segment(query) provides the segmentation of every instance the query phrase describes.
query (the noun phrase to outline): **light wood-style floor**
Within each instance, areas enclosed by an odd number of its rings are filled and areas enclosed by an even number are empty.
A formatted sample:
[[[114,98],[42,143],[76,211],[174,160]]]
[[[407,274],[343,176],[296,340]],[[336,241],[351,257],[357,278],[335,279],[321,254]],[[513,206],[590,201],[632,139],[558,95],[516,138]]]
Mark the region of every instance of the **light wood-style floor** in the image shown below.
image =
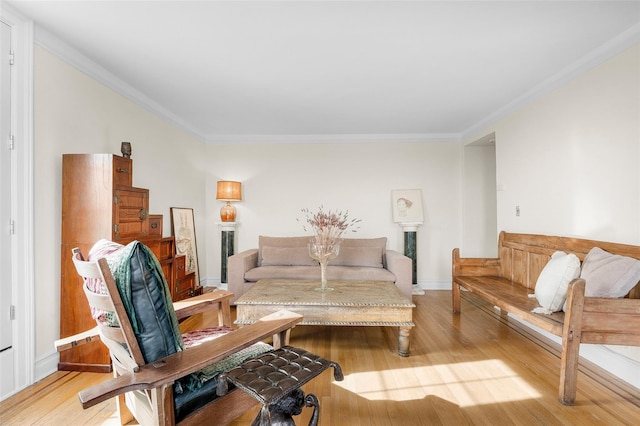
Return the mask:
[[[559,347],[513,321],[509,322],[495,313],[492,308],[472,295],[464,294],[461,316],[451,315],[450,291],[429,291],[423,296],[413,296],[416,306],[411,341],[411,356],[403,359],[397,355],[397,330],[380,327],[340,327],[300,326],[293,330],[291,344],[309,350],[339,363],[345,375],[344,382],[334,382],[330,369],[302,389],[318,396],[321,404],[320,425],[490,425],[507,424],[530,425],[613,425],[638,424],[640,417],[640,391],[585,363],[581,366],[576,406],[568,407],[557,402],[559,365]],[[83,411],[75,395],[80,390],[110,376],[91,373],[57,372],[20,393],[0,403],[0,425],[91,425],[116,424],[115,403],[110,401]],[[249,425],[258,411],[258,406],[232,423],[238,426]],[[298,425],[308,424],[311,409],[307,408],[295,419]],[[214,319],[213,315],[182,325],[192,327]]]

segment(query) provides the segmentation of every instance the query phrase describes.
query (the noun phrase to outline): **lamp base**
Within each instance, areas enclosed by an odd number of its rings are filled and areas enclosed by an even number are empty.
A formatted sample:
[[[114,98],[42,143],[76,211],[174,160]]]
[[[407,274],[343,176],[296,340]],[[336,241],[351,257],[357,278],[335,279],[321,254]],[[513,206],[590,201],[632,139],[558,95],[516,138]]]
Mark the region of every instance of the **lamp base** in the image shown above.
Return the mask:
[[[222,207],[220,211],[220,215],[222,223],[223,222],[235,222],[236,214],[236,210],[234,206],[229,202],[227,202],[227,204]]]

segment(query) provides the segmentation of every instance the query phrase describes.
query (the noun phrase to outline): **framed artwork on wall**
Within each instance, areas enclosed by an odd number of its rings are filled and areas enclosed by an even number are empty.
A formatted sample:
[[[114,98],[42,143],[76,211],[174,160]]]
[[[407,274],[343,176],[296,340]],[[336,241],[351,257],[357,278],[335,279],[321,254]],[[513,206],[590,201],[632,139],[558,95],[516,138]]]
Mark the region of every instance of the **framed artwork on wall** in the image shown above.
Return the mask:
[[[194,216],[193,208],[182,208],[170,207],[171,217],[172,233],[175,238],[176,248],[177,255],[185,255],[185,273],[195,272],[195,283],[199,286],[199,272]]]
[[[405,223],[424,222],[421,193],[421,189],[410,189],[408,190],[392,190],[392,205],[393,221],[396,223]]]

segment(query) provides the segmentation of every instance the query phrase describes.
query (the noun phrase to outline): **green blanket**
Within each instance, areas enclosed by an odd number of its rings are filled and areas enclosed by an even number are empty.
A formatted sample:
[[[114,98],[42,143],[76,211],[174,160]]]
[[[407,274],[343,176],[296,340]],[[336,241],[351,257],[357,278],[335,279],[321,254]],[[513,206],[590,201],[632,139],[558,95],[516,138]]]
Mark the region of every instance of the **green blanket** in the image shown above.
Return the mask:
[[[143,327],[138,321],[132,300],[132,287],[130,269],[131,258],[138,245],[145,254],[148,261],[147,266],[163,285],[163,293],[165,302],[163,307],[166,311],[171,321],[171,326],[176,346],[180,351],[184,350],[185,346],[174,309],[169,289],[160,264],[153,252],[145,245],[138,241],[134,241],[107,257],[107,262],[115,280],[125,308],[135,333],[139,332]],[[181,393],[185,385],[189,390],[197,390],[207,381],[216,378],[221,373],[237,366],[247,360],[255,357],[272,349],[271,345],[259,342],[224,359],[200,370],[176,382],[176,392]]]

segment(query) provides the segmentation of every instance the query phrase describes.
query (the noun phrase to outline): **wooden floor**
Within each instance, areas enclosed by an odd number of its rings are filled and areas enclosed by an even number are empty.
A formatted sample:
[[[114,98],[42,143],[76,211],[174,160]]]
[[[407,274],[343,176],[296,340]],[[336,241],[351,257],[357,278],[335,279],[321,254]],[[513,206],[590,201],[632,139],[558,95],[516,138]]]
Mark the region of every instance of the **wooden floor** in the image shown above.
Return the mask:
[[[320,425],[484,425],[513,424],[532,425],[589,424],[612,425],[638,424],[640,417],[640,390],[627,385],[595,367],[583,363],[578,379],[577,405],[568,408],[557,402],[559,366],[559,347],[512,321],[508,322],[495,313],[492,308],[472,295],[464,293],[461,316],[451,315],[450,291],[427,291],[425,296],[413,296],[416,306],[411,341],[411,357],[403,358],[397,355],[397,330],[385,327],[345,327],[299,326],[293,331],[291,344],[309,350],[339,363],[345,375],[345,381],[335,383],[330,369],[304,387],[305,392],[315,393],[321,404]],[[116,424],[115,403],[110,401],[84,411],[75,397],[78,390],[110,377],[102,374],[57,372],[22,392],[0,403],[0,425],[89,425]],[[234,425],[249,425],[258,411],[258,406],[235,421]],[[307,424],[312,410],[308,407],[295,419],[298,425]],[[190,327],[211,320],[214,316],[185,324]]]

